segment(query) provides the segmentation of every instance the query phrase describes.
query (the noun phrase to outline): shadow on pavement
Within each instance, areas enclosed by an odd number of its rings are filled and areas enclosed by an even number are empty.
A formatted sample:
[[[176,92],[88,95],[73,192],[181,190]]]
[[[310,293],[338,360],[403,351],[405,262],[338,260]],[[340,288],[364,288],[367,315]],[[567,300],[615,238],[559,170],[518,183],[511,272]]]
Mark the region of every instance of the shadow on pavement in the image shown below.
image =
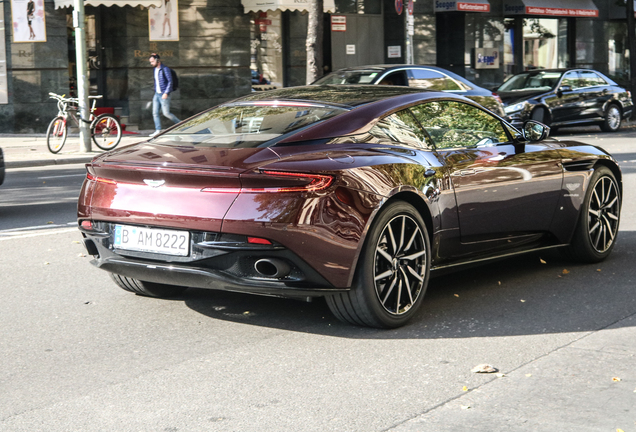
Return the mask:
[[[596,331],[635,313],[636,309],[634,258],[636,251],[636,232],[621,232],[613,253],[605,262],[598,264],[575,264],[565,260],[555,251],[539,254],[533,253],[433,278],[430,283],[422,309],[407,326],[393,330],[381,330],[350,326],[342,323],[332,316],[323,299],[308,303],[292,300],[216,291],[189,289],[182,298],[188,307],[210,318],[246,324],[336,337],[374,339],[418,339],[487,337]]]

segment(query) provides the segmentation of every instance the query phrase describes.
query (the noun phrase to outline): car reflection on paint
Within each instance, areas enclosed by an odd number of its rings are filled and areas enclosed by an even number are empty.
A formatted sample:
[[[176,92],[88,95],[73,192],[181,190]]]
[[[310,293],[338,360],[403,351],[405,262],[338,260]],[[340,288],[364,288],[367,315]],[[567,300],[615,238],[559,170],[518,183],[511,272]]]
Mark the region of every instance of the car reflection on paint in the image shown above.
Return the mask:
[[[631,93],[598,71],[586,69],[548,69],[528,71],[512,76],[495,91],[504,102],[504,108],[513,125],[520,126],[527,120],[533,119],[550,126],[554,132],[558,127],[585,125],[597,125],[605,132],[616,132],[620,127],[623,119],[631,118],[633,111]]]
[[[483,88],[468,80],[448,70],[436,66],[414,65],[370,65],[345,68],[334,71],[315,81],[312,85],[389,85],[406,86],[423,89],[447,92],[466,97],[489,109],[496,114],[504,118],[506,118],[501,99],[490,90]]]
[[[392,86],[315,86],[255,93],[200,113],[150,140],[98,156],[87,167],[87,175],[78,201],[78,223],[94,265],[110,274],[115,283],[127,291],[156,298],[180,295],[189,287],[229,290],[302,299],[324,297],[333,313],[345,323],[383,328],[399,327],[414,317],[422,304],[431,272],[471,263],[547,248],[561,248],[569,257],[585,262],[600,262],[611,253],[618,231],[622,191],[621,172],[613,157],[598,147],[546,138],[550,129],[538,122],[528,121],[521,131],[467,98],[446,93]]]

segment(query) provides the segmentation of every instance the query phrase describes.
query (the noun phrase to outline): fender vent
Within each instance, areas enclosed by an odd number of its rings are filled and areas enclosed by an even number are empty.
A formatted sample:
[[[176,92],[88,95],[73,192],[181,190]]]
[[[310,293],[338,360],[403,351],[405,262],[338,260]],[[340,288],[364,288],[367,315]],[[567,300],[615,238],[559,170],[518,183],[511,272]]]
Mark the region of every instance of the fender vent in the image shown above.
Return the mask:
[[[592,170],[596,161],[594,160],[579,160],[575,161],[563,162],[563,166],[566,171],[587,171]]]

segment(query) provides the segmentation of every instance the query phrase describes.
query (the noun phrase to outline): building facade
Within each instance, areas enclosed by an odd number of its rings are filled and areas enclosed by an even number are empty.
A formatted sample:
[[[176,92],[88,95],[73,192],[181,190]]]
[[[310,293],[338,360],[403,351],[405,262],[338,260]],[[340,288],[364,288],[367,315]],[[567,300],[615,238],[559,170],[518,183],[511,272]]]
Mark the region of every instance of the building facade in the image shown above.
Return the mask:
[[[90,94],[105,95],[99,105],[114,108],[130,129],[153,129],[151,108],[153,73],[147,59],[152,52],[160,53],[163,62],[175,70],[179,77],[179,87],[172,99],[173,112],[182,119],[222,102],[256,91],[277,87],[305,84],[305,45],[308,19],[301,0],[262,0],[257,7],[248,0],[86,0],[85,5]],[[336,0],[325,1],[324,54],[325,72],[343,67],[382,63],[397,64],[408,62],[436,65],[453,71],[484,87],[497,87],[511,74],[527,69],[577,66],[598,69],[624,85],[629,79],[626,8],[616,0]],[[0,81],[0,133],[43,133],[58,110],[47,93],[73,94],[76,80],[73,16],[69,0],[32,0],[0,0]],[[29,7],[36,9],[30,19],[27,12]],[[34,27],[36,35],[28,33]]]

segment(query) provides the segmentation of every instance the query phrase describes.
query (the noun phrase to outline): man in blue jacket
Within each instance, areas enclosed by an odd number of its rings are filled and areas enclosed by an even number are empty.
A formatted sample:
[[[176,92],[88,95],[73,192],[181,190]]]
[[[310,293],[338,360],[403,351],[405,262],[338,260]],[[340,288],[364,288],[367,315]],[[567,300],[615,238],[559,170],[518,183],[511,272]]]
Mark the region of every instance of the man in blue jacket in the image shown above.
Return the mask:
[[[164,116],[176,123],[180,121],[175,115],[170,112],[170,94],[173,90],[173,83],[171,70],[167,66],[163,65],[158,54],[154,53],[149,57],[149,62],[154,68],[154,85],[155,93],[153,99],[153,117],[155,125],[155,131],[149,136],[153,137],[157,135],[161,132],[161,121],[159,111],[159,106]]]

